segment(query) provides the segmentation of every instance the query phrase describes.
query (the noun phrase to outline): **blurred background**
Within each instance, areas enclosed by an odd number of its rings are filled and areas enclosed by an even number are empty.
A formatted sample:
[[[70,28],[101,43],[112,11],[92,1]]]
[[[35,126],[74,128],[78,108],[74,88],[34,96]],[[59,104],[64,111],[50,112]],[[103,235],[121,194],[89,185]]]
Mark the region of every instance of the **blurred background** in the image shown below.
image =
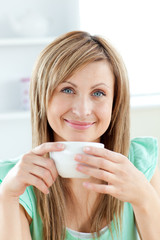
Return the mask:
[[[32,0],[16,0],[12,1],[8,0],[0,1],[0,101],[0,159],[4,159],[13,158],[31,149],[31,130],[28,93],[30,78],[33,66],[37,56],[41,50],[58,36],[63,33],[74,30],[84,30],[93,34],[97,34],[106,38],[115,46],[122,56],[127,67],[130,82],[131,98],[131,137],[144,136],[155,136],[160,144],[160,62],[159,58],[160,54],[160,36],[159,32],[160,24],[160,16],[159,12],[160,6],[159,0],[111,0]]]

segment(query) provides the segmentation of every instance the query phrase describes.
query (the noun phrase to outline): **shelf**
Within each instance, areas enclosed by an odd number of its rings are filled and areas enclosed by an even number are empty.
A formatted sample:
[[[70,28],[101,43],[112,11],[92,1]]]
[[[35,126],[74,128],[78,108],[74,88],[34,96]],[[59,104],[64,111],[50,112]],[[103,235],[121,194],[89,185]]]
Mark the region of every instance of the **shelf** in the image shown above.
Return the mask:
[[[3,120],[3,121],[6,120],[4,121],[8,120],[6,121],[11,120],[23,120],[28,119],[29,121],[30,117],[30,112],[28,111],[16,111],[14,112],[10,112],[0,113],[0,121]]]
[[[54,40],[56,38],[54,37],[51,37],[47,38],[1,38],[0,41],[0,47],[11,46],[27,46],[40,45],[44,45],[48,44]]]

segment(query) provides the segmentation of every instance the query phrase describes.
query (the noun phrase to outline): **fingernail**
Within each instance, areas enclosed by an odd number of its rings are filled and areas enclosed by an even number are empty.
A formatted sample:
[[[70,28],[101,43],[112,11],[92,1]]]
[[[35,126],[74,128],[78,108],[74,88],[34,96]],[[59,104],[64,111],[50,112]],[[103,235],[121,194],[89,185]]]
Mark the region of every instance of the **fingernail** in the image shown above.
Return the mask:
[[[58,148],[56,149],[63,149],[64,148],[64,144],[60,143],[57,143],[56,147]]]
[[[84,147],[84,151],[88,152],[92,149],[90,147]]]
[[[77,166],[78,171],[79,170],[83,170],[83,165],[79,164]]]
[[[78,154],[78,155],[75,156],[75,160],[81,160],[82,158],[82,156]]]
[[[90,183],[86,182],[83,182],[83,186],[89,188],[90,188]]]

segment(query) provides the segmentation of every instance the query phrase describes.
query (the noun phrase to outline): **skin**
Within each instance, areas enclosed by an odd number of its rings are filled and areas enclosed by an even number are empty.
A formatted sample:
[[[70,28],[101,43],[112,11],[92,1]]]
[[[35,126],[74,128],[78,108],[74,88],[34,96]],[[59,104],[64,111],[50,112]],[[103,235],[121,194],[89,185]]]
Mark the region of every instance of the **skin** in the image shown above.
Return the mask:
[[[137,224],[143,240],[159,240],[160,232],[159,224],[160,208],[160,172],[158,166],[150,183],[147,180],[143,174],[124,156],[118,153],[110,151],[107,149],[98,149],[90,146],[88,149],[84,149],[88,156],[78,154],[74,157],[77,162],[77,170],[82,172],[91,176],[89,180],[85,181],[81,179],[72,179],[70,183],[73,191],[77,197],[77,208],[80,207],[81,215],[85,218],[79,218],[79,222],[78,228],[74,220],[70,223],[71,215],[67,216],[68,218],[67,227],[80,231],[87,230],[88,217],[85,213],[85,206],[89,197],[90,213],[98,193],[109,194],[121,200],[132,204]],[[83,68],[65,82],[56,88],[50,101],[47,111],[48,122],[55,133],[55,141],[92,141],[99,142],[100,137],[107,129],[110,123],[112,111],[114,80],[113,74],[107,62],[102,61],[92,63]],[[1,185],[0,190],[0,212],[4,211],[4,215],[0,216],[0,222],[4,222],[0,229],[1,234],[3,239],[7,239],[12,235],[13,239],[26,239],[26,235],[30,239],[30,233],[27,227],[28,218],[26,213],[19,205],[19,197],[25,190],[27,186],[32,185],[36,187],[46,195],[51,187],[58,175],[56,168],[52,160],[43,156],[50,151],[61,151],[66,147],[55,143],[44,143],[24,155],[11,171],[7,175]],[[81,163],[86,163],[92,167],[82,167]],[[10,233],[4,228],[9,225],[10,227]],[[100,185],[100,180],[104,180],[106,184]],[[85,129],[84,124],[88,124]],[[8,203],[10,207],[8,210]],[[16,222],[16,228],[14,222]]]
[[[105,62],[99,62],[89,65],[79,73],[83,79],[83,84],[78,85],[79,77],[77,74],[76,77],[77,88],[74,89],[75,93],[70,95],[64,91],[59,93],[59,85],[55,92],[55,97],[51,98],[56,102],[50,102],[50,107],[47,111],[48,115],[48,120],[52,128],[55,132],[55,141],[63,140],[96,141],[98,142],[100,137],[109,125],[112,111],[113,89],[113,75],[110,70],[109,65]],[[56,168],[52,159],[44,157],[44,154],[55,151],[62,151],[65,147],[55,142],[53,143],[45,143],[33,149],[29,152],[25,154],[15,166],[6,176],[0,187],[0,222],[4,222],[0,226],[1,237],[4,239],[9,239],[11,235],[14,240],[27,239],[31,238],[29,230],[26,226],[26,222],[31,223],[31,219],[19,203],[19,196],[24,193],[27,186],[33,185],[45,194],[49,194],[49,187],[51,187],[58,175]],[[78,121],[79,125],[83,124],[89,121],[92,124],[84,130],[80,130],[67,125],[68,123],[64,122],[63,117],[66,119]],[[56,119],[55,126],[52,120],[56,113],[51,111],[57,104],[57,112],[58,116]],[[86,196],[88,195],[88,191],[81,187],[81,192]],[[84,88],[84,84],[89,82],[92,80],[91,84],[86,85],[88,89],[83,92]],[[59,108],[60,104],[64,105],[67,101],[67,108]],[[91,206],[94,203],[93,198],[90,198]],[[10,231],[6,231],[8,226],[10,226]],[[67,87],[71,87],[71,84],[67,83]],[[76,186],[81,184],[75,181]],[[73,183],[73,189],[77,189]],[[62,131],[58,131],[62,126]],[[91,197],[96,194],[90,194]],[[73,81],[73,78],[68,80]],[[103,112],[101,109],[103,106]]]
[[[91,63],[75,73],[75,74],[64,82],[58,85],[53,94],[48,105],[47,114],[48,121],[51,127],[54,131],[54,137],[55,141],[75,141],[98,142],[100,141],[100,137],[108,128],[111,120],[114,91],[114,76],[107,61],[100,61]],[[76,209],[80,210],[72,217],[72,211],[68,211],[67,216],[67,227],[77,230],[85,231],[87,232],[89,228],[88,223],[88,215],[90,215],[98,194],[94,192],[90,192],[82,186],[83,179],[70,179],[70,188],[76,198]],[[79,125],[87,123],[92,123],[87,129],[78,129]],[[90,177],[90,182],[94,182],[99,183],[101,180]],[[72,123],[78,122],[78,124],[68,124],[68,120]],[[88,203],[88,207],[86,211],[86,203]],[[83,220],[82,217],[82,211],[83,213]]]
[[[11,235],[13,240],[30,240],[31,236],[29,226],[31,223],[32,219],[24,209],[19,203],[19,196],[25,192],[27,186],[33,185],[45,194],[48,194],[49,188],[54,182],[58,174],[55,166],[52,159],[43,157],[45,154],[51,151],[62,151],[65,147],[55,143],[44,143],[27,153],[23,155],[21,159],[8,173],[4,179],[0,186],[0,227],[1,239],[10,239]]]
[[[109,65],[105,60],[100,62],[90,63],[64,82],[62,83],[56,88],[52,97],[50,100],[47,112],[48,121],[51,127],[54,131],[54,135],[55,141],[92,141],[99,142],[100,137],[107,129],[110,123],[111,119],[112,109],[113,95],[114,81],[114,77]],[[73,124],[69,124],[70,120],[71,123],[77,121],[79,125],[89,123],[92,125],[89,128],[82,130],[76,128]]]
[[[78,199],[84,199],[84,201],[77,201],[77,205],[81,210],[82,214],[88,196],[92,199],[96,199],[95,193],[109,194],[125,202],[130,202],[133,207],[137,225],[142,239],[146,240],[153,239],[158,240],[160,233],[159,226],[157,225],[160,208],[160,189],[159,185],[160,179],[160,172],[158,166],[150,183],[149,183],[145,177],[126,157],[121,154],[104,149],[99,149],[92,147],[83,150],[89,155],[76,155],[75,159],[77,162],[77,170],[82,172],[90,176],[89,182],[81,179],[71,179],[71,186]],[[49,122],[55,133],[55,141],[99,141],[100,136],[107,130],[111,119],[112,106],[113,98],[114,78],[109,66],[106,62],[99,62],[97,63],[91,63],[71,77],[64,83],[59,85],[55,91],[51,99],[47,113]],[[94,87],[92,92],[91,87],[100,82],[104,82],[108,86],[106,96],[98,98],[93,97]],[[76,120],[82,122],[95,122],[88,130],[78,130],[66,123],[66,120]],[[76,230],[80,230],[82,228],[76,229],[76,225],[73,223],[68,226]],[[85,221],[84,219],[82,226],[87,225],[87,216]],[[90,167],[82,166],[82,163],[88,164]],[[100,184],[100,179],[107,183],[105,184]],[[156,209],[156,214],[152,214],[152,209]],[[101,85],[99,91],[105,91]],[[90,200],[91,206],[94,202]],[[155,229],[155,233],[153,235],[153,229]],[[65,91],[62,89],[64,84]],[[89,194],[84,189],[88,190]]]

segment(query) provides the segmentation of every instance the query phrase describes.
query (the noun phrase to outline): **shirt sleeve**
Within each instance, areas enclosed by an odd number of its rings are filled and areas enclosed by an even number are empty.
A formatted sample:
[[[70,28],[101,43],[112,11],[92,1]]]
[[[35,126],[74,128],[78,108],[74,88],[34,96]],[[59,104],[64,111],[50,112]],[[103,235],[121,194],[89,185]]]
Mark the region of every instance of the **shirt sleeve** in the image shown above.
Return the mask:
[[[129,159],[134,165],[134,166],[144,174],[148,180],[149,182],[154,174],[158,161],[158,143],[156,138],[148,137],[141,137],[139,138],[135,138],[131,140],[129,155]]]

